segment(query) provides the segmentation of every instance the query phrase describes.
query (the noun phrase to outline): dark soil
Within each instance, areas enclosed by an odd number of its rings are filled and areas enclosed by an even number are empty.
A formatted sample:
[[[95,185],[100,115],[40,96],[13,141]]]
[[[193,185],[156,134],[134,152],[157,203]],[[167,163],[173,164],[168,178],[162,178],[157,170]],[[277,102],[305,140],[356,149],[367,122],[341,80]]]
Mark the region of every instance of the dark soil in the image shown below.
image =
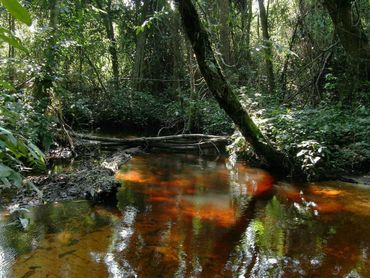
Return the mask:
[[[86,153],[78,158],[77,166],[71,170],[70,169],[59,173],[50,173],[46,175],[31,176],[26,179],[31,183],[27,186],[23,186],[19,188],[5,191],[0,194],[0,206],[11,210],[15,210],[52,202],[79,199],[88,199],[97,202],[104,202],[116,199],[115,195],[120,184],[114,177],[115,172],[125,163],[131,158],[131,154],[137,153],[140,149],[128,149],[130,150],[117,151],[103,154],[99,153]]]

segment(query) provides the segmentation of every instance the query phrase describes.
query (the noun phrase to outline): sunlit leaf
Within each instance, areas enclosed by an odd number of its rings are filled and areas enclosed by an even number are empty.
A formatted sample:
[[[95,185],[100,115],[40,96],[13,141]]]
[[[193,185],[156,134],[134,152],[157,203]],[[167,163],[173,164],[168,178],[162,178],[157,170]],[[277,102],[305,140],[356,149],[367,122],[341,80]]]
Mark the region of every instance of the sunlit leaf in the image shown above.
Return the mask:
[[[96,12],[102,13],[103,14],[107,14],[107,12],[92,5],[91,6],[92,10]]]
[[[2,27],[0,27],[0,42],[1,40],[15,47],[16,48],[28,53],[28,51],[22,44],[21,40],[15,36],[8,30]]]
[[[32,20],[30,15],[28,11],[16,0],[0,0],[1,2],[11,15],[15,18],[28,25],[29,26],[32,24]]]

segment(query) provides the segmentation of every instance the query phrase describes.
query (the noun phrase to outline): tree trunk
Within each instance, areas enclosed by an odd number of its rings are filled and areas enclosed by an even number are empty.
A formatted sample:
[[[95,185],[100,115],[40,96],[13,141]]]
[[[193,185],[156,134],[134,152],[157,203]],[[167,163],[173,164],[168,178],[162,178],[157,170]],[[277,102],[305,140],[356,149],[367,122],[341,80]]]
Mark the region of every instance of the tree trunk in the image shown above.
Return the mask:
[[[48,38],[47,44],[44,55],[45,55],[45,64],[42,70],[43,74],[35,79],[34,91],[34,95],[36,99],[40,102],[37,109],[39,113],[44,114],[51,102],[51,98],[52,96],[51,91],[53,86],[53,82],[55,78],[56,58],[55,43],[56,45],[56,35],[58,20],[59,13],[58,0],[50,0],[49,5],[49,26],[50,32]]]
[[[185,31],[193,47],[194,52],[196,56],[200,71],[204,77],[210,90],[220,105],[239,128],[246,139],[254,149],[257,155],[266,162],[271,169],[280,174],[288,174],[290,170],[285,156],[279,152],[274,148],[266,137],[264,137],[247,112],[243,108],[235,93],[232,90],[221,71],[213,52],[208,34],[201,24],[198,14],[191,0],[177,0]]]
[[[142,82],[141,80],[143,76],[144,61],[145,53],[146,38],[147,34],[146,35],[146,30],[143,30],[137,34],[136,44],[136,48],[134,64],[133,75],[133,82],[134,86],[133,87],[138,91],[140,91]],[[143,6],[141,9],[141,13],[140,24],[142,24],[145,20],[147,16],[148,12],[149,4],[150,1],[144,1]],[[138,12],[140,9],[140,1],[136,1],[136,8]]]
[[[180,32],[181,26],[181,21],[176,13],[171,15],[170,24],[172,25],[170,29],[172,40],[171,47],[173,47],[173,53],[172,57],[173,61],[172,78],[177,81],[172,82],[172,90],[174,93],[175,98],[179,98],[179,95],[181,91],[181,84],[180,79],[182,79],[185,73],[184,68],[186,67],[186,63],[183,58],[184,56],[184,48],[186,48],[183,37],[182,37]]]
[[[15,75],[14,61],[15,55],[15,48],[13,45],[9,44],[8,53],[8,78],[11,83],[14,83]],[[14,35],[15,31],[15,21],[14,17],[10,14],[9,15],[8,21],[9,27],[9,29]]]
[[[284,102],[287,91],[287,74],[288,68],[290,61],[291,55],[290,53],[292,52],[294,45],[296,39],[298,34],[298,29],[300,22],[300,18],[298,18],[292,34],[291,39],[289,45],[289,51],[287,55],[286,56],[283,66],[280,77],[280,93],[281,97],[280,98],[281,102]]]
[[[356,66],[360,78],[364,78],[370,81],[370,46],[369,41],[361,25],[361,21],[352,11],[352,0],[324,0],[323,2],[329,13],[333,23],[336,32],[348,56],[350,57],[352,64]]]
[[[252,61],[250,48],[251,26],[253,16],[252,5],[252,0],[241,1],[240,9],[241,15],[241,26],[242,32],[241,41],[239,47],[238,62],[237,60],[239,71],[239,81],[240,85],[244,85],[247,80],[252,69]]]
[[[231,58],[231,50],[230,41],[231,43],[230,34],[230,27],[229,23],[230,9],[230,5],[229,0],[217,0],[218,8],[219,12],[220,30],[219,35],[220,33],[220,51],[222,55],[223,60],[226,65],[230,65],[232,63]]]
[[[106,12],[105,14],[102,14],[103,20],[107,35],[107,37],[109,40],[109,47],[108,49],[111,56],[112,68],[113,77],[114,85],[114,89],[117,91],[119,88],[119,66],[117,50],[117,44],[115,36],[113,24],[112,13],[111,8],[112,0],[108,0]],[[96,3],[99,9],[104,10],[103,7],[101,0],[96,0]]]
[[[264,0],[258,0],[259,5],[260,17],[262,31],[264,50],[266,67],[266,71],[268,84],[268,88],[270,92],[270,93],[274,93],[275,89],[275,82],[273,65],[272,61],[273,57],[272,48],[272,42],[271,44],[268,28],[268,18],[264,4]]]
[[[190,44],[188,42],[187,45],[187,55],[189,59],[188,61],[190,88],[190,101],[191,101],[188,112],[187,118],[187,122],[185,125],[185,132],[192,132],[196,125],[196,118],[197,118],[195,114],[196,113],[196,109],[195,104],[196,106],[198,95],[197,97],[195,74],[196,76],[196,64],[195,60],[193,56],[193,52]]]
[[[101,88],[105,94],[106,95],[108,95],[108,92],[104,85],[104,83],[100,75],[99,71],[90,58],[84,51],[83,53],[86,58],[88,63],[92,69],[96,76],[101,87]]]

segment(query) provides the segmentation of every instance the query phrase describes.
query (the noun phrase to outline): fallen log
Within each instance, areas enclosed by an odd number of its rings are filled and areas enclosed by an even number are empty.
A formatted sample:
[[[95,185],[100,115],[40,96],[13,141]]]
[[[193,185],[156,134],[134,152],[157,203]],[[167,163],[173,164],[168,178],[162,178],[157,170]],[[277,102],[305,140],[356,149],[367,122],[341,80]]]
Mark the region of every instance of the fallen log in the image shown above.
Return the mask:
[[[185,134],[165,136],[151,137],[124,138],[107,137],[91,135],[89,134],[73,133],[73,136],[77,138],[95,141],[111,142],[124,143],[130,144],[131,143],[136,144],[144,142],[166,142],[170,140],[187,139],[203,140],[212,139],[223,140],[226,142],[229,138],[226,136],[209,135],[199,134]]]
[[[149,137],[127,138],[122,138],[106,137],[87,134],[73,133],[74,137],[92,145],[97,145],[107,147],[117,147],[121,146],[132,147],[137,147],[139,146],[147,148],[155,148],[177,150],[198,150],[214,148],[219,152],[219,148],[225,147],[229,140],[229,137],[225,136],[221,136],[198,134],[184,134],[167,136]]]

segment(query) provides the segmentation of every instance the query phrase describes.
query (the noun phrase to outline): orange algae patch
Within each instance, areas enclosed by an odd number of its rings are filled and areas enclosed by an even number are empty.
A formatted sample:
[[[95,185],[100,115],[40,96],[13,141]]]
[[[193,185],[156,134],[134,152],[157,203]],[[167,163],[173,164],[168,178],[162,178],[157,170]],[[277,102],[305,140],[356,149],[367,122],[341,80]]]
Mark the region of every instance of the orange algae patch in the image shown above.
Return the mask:
[[[344,205],[338,202],[328,200],[326,201],[321,201],[317,202],[317,210],[320,212],[324,213],[328,213],[339,212],[344,210]]]
[[[164,247],[166,246],[158,246],[154,247],[155,251],[163,256],[163,260],[167,262],[177,262],[179,259],[178,251],[177,249],[172,247],[173,246]]]
[[[284,187],[283,189],[281,186],[277,187],[278,193],[281,197],[291,201],[297,202],[301,202],[302,198],[302,197],[298,189],[294,187],[288,186],[289,187],[285,186]]]
[[[179,179],[181,178],[169,181],[160,181],[158,180],[154,183],[161,185],[159,186],[176,187],[187,187],[192,186],[194,182],[192,180],[186,179]]]
[[[120,172],[116,173],[115,178],[119,181],[123,181],[135,183],[140,184],[153,184],[161,186],[174,187],[188,187],[194,184],[194,180],[190,179],[180,178],[172,180],[166,181],[161,180],[154,176],[147,176],[147,177],[143,175],[138,171],[130,170],[131,171],[124,172]]]
[[[144,177],[137,171],[131,170],[132,171],[124,172],[119,172],[115,174],[115,178],[119,181],[127,181],[137,183],[141,183],[145,181]]]
[[[253,180],[255,183],[248,184],[248,193],[253,196],[260,196],[272,190],[274,181],[273,177],[266,172],[260,171],[257,172],[257,173],[253,175]]]
[[[186,206],[188,207],[183,207],[181,208],[181,212],[193,218],[199,218],[203,221],[210,221],[215,223],[220,226],[224,227],[228,227],[234,225],[236,222],[236,214],[234,210],[235,209],[230,208],[228,209],[224,209],[216,208],[212,206],[205,206],[198,208],[197,208],[193,206]]]
[[[173,198],[162,196],[163,197],[159,196],[156,196],[158,197],[151,196],[153,197],[150,197],[147,201],[151,203],[158,203],[165,202],[167,203],[174,202]]]
[[[344,190],[340,190],[331,188],[324,188],[314,185],[313,185],[308,188],[308,192],[315,195],[322,195],[328,197],[338,197],[338,196],[347,194]]]

